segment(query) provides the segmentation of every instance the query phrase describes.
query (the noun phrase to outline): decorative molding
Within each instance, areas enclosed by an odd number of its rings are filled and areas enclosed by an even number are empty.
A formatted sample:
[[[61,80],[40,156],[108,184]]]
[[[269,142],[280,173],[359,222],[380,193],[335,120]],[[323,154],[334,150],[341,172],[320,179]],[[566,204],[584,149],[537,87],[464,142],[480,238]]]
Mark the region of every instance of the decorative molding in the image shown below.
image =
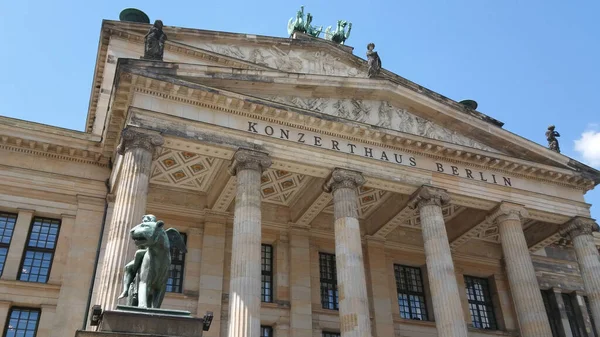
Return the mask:
[[[366,219],[374,212],[378,209],[380,205],[390,197],[392,193],[387,191],[376,189],[369,187],[363,185],[363,186],[358,187],[357,191],[358,193],[358,215],[359,219]],[[334,214],[334,207],[332,199],[328,204],[322,211],[329,214]]]
[[[121,133],[121,140],[116,150],[118,154],[124,155],[127,151],[135,149],[143,149],[152,154],[154,154],[156,149],[164,144],[164,139],[159,133],[139,128],[131,127],[126,127]]]
[[[334,194],[337,189],[342,188],[356,189],[364,184],[366,180],[360,172],[338,168],[337,168],[332,171],[330,176],[327,180],[323,186],[324,191]]]
[[[264,172],[261,178],[261,189],[262,201],[286,206],[290,206],[295,201],[301,191],[311,179],[307,176],[282,170],[275,170],[269,169]]]
[[[416,209],[428,205],[436,205],[440,207],[444,206],[450,202],[450,197],[448,193],[443,189],[437,188],[430,186],[425,185],[420,188],[412,195],[408,204],[408,208]]]
[[[302,227],[305,226],[309,226],[310,224],[319,213],[325,209],[325,208],[332,199],[332,194],[323,191],[313,202],[309,207],[299,218],[293,226],[298,226]]]
[[[222,159],[201,155],[193,152],[185,151],[177,151],[169,149],[161,149],[152,164],[150,182],[154,184],[172,186],[195,191],[207,192],[223,163]]]
[[[229,170],[232,175],[236,175],[240,170],[253,170],[261,172],[261,173],[271,166],[272,162],[270,158],[267,153],[262,152],[253,150],[245,149],[239,149],[234,155],[233,161],[229,169]]]
[[[442,214],[446,223],[451,220],[467,208],[451,204],[446,205],[442,206]],[[421,221],[418,212],[412,217],[406,221],[405,227],[416,228],[420,227]]]
[[[576,237],[582,235],[590,235],[591,237],[593,231],[598,231],[598,225],[594,219],[582,217],[576,217],[571,220],[560,227],[559,233],[561,236],[572,240]]]
[[[237,178],[235,176],[231,176],[223,189],[220,194],[212,208],[215,211],[222,212],[226,212],[236,195]]]
[[[450,246],[451,250],[455,250],[467,242],[472,239],[480,236],[480,233],[487,229],[490,225],[490,224],[487,218],[481,222],[468,230],[468,231],[464,233],[457,238],[450,242]]]
[[[499,206],[494,209],[486,218],[489,223],[497,225],[502,222],[506,220],[513,220],[518,221],[522,223],[524,218],[525,219],[529,217],[529,213],[522,205],[511,203],[506,202],[502,202]]]
[[[536,252],[558,241],[562,238],[561,234],[558,232],[540,241],[529,247],[529,251],[532,253]]]
[[[85,149],[54,144],[47,142],[40,142],[19,137],[3,135],[0,138],[0,149],[18,153],[22,153],[45,157],[62,160],[94,165],[102,167],[107,167],[108,163],[101,153]]]
[[[373,235],[374,236],[384,238],[393,231],[400,226],[405,224],[409,218],[416,216],[415,215],[419,212],[415,209],[411,208],[407,205],[390,220],[378,229]]]

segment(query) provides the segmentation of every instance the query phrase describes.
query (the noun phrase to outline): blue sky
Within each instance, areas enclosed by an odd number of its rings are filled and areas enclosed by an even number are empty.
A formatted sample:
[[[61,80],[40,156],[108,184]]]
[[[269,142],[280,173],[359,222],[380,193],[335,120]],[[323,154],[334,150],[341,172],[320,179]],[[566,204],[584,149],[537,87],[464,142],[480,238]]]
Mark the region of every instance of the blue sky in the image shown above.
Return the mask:
[[[366,43],[374,42],[385,68],[455,100],[474,99],[478,101],[480,111],[504,122],[506,129],[541,144],[546,144],[544,133],[548,125],[556,124],[564,154],[600,169],[600,116],[596,99],[600,85],[600,19],[600,1],[517,1],[513,0],[433,1],[254,1],[37,1],[0,1],[0,30],[2,34],[0,58],[0,114],[83,131],[87,110],[102,18],[117,20],[119,12],[126,7],[136,7],[147,13],[151,20],[162,19],[165,25],[285,37],[287,22],[302,4],[314,15],[314,24],[328,26],[341,19],[353,22],[353,29],[347,44],[355,47],[354,54],[364,57]],[[586,201],[593,204],[592,216],[600,218],[600,187],[586,195]]]

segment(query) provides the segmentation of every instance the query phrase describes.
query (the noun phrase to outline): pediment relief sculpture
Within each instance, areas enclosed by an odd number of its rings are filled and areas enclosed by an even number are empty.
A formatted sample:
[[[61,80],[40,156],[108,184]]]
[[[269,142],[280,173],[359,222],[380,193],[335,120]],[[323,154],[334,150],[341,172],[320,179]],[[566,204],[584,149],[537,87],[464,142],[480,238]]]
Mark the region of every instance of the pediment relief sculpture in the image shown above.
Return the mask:
[[[342,62],[340,58],[321,50],[316,51],[300,50],[284,50],[274,45],[270,47],[263,47],[259,48],[246,46],[236,46],[204,43],[199,45],[198,47],[220,54],[287,72],[316,74],[327,75],[351,77],[368,77],[365,70],[355,68]]]
[[[456,132],[413,114],[406,109],[396,107],[385,101],[345,99],[341,100],[322,98],[306,98],[287,96],[276,97],[270,96],[263,96],[262,98],[277,102],[295,106],[300,108],[377,126],[415,135],[487,151],[499,153],[499,151]]]

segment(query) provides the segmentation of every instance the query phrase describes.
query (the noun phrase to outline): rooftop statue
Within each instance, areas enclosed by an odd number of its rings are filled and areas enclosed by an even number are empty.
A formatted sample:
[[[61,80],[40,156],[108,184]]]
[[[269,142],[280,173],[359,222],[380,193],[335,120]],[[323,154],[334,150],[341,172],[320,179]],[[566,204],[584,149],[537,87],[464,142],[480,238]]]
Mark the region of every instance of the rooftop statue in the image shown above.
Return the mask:
[[[291,37],[294,32],[298,32],[305,33],[314,37],[318,37],[322,31],[322,26],[318,28],[311,26],[312,20],[313,18],[311,13],[306,13],[306,20],[304,17],[304,6],[303,5],[297,13],[296,18],[291,18],[288,22],[288,33]]]
[[[375,47],[374,43],[369,43],[367,46],[367,51],[366,55],[368,60],[368,77],[372,77],[378,75],[381,69],[382,65],[381,60],[376,51],[374,51],[374,47]]]
[[[557,137],[560,137],[560,134],[556,131],[555,130],[555,126],[551,124],[545,134],[548,142],[548,147],[549,149],[557,152],[560,153],[560,149],[559,144]]]
[[[352,23],[348,22],[344,20],[338,20],[336,30],[333,32],[331,32],[331,26],[327,27],[325,34],[325,39],[330,40],[334,42],[339,44],[344,45],[345,40],[349,38],[352,26]],[[346,32],[346,25],[349,28]]]
[[[187,250],[184,242],[178,231],[174,228],[164,229],[164,222],[156,219],[154,215],[148,214],[143,217],[142,222],[130,231],[130,235],[138,249],[135,254],[134,260],[128,263],[125,267],[123,286],[123,291],[118,299],[128,297],[127,305],[145,308],[160,308],[165,294],[171,262],[171,255],[170,248],[174,247],[185,253]]]
[[[156,20],[145,37],[145,47],[143,59],[154,60],[163,60],[164,44],[167,39],[166,35],[163,31],[163,24],[161,20]]]

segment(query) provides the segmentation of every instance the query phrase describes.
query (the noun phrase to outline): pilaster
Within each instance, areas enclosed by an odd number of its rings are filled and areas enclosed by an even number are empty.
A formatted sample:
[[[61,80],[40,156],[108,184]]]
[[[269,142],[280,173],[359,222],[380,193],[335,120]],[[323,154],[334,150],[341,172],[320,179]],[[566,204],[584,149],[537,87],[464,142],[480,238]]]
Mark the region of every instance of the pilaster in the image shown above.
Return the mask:
[[[385,250],[385,240],[374,237],[367,237],[366,242],[366,247],[367,251],[366,255],[369,268],[370,284],[370,293],[372,301],[372,309],[374,321],[374,336],[394,336],[394,325],[392,311],[392,299],[397,298],[394,293],[388,282],[388,275],[389,265],[387,262]]]
[[[290,286],[290,297],[291,301],[290,318],[291,337],[311,337],[313,332],[312,308],[311,297],[311,257],[310,234],[307,228],[301,228],[293,227],[289,232],[289,246]]]
[[[22,256],[26,243],[27,237],[31,224],[34,213],[34,210],[23,209],[19,209],[13,234],[2,274],[1,279],[6,280],[16,280],[17,278]]]

